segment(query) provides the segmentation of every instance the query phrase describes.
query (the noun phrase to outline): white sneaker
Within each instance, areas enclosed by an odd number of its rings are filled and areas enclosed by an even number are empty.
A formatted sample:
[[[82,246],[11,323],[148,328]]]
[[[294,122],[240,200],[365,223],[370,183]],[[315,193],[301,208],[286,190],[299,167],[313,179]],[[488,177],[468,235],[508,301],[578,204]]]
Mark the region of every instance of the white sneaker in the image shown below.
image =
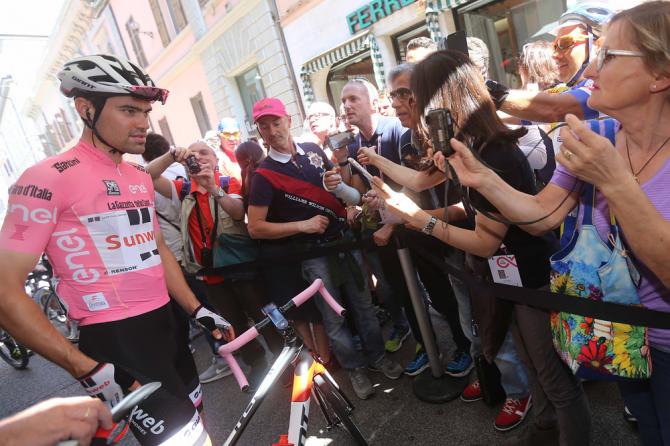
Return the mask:
[[[199,375],[199,379],[202,384],[212,382],[225,377],[231,375],[232,373],[225,359],[217,355],[212,358],[212,362],[211,366]]]

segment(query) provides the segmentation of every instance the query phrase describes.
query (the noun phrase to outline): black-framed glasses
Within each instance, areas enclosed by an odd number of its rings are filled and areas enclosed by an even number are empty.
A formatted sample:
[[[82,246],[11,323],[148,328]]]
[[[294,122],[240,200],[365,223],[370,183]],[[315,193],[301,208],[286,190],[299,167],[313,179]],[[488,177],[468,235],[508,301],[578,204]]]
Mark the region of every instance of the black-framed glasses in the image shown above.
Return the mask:
[[[597,55],[596,61],[596,65],[597,71],[601,71],[605,64],[610,59],[615,56],[636,57],[644,57],[643,53],[639,51],[623,50],[612,49],[606,48],[601,48]]]
[[[413,92],[410,89],[402,87],[394,90],[388,93],[388,96],[392,99],[397,99],[403,101],[404,101],[413,96]]]

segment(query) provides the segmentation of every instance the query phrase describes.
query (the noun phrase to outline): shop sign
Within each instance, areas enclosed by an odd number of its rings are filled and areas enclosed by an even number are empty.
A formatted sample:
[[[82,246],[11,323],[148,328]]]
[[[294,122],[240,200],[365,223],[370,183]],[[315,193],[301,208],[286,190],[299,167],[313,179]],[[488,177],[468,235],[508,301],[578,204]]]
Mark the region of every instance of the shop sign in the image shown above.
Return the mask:
[[[373,25],[376,22],[411,4],[416,3],[417,0],[374,0],[359,8],[346,16],[347,25],[351,34],[354,34]]]

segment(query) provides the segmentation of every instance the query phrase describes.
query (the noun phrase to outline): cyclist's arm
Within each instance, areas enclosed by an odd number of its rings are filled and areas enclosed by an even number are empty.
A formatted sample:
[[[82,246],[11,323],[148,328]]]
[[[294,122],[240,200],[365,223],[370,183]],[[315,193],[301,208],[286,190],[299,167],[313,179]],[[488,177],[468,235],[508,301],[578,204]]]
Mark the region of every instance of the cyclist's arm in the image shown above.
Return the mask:
[[[39,258],[40,254],[22,253],[0,249],[0,269],[4,278],[0,282],[0,323],[18,342],[41,355],[65,369],[75,378],[82,376],[89,372],[96,366],[97,362],[83,354],[54,328],[34,301],[25,292],[24,285],[25,279]]]
[[[186,282],[178,262],[170,250],[167,246],[161,233],[157,230],[156,235],[156,241],[164,270],[168,291],[171,297],[184,309],[186,313],[190,315],[196,310],[200,303],[195,296]]]
[[[579,100],[574,96],[570,94],[550,94],[542,92],[537,92],[517,90],[511,90],[509,94],[499,109],[510,115],[526,120],[536,122],[563,122],[567,113],[575,114],[579,119],[584,119],[584,112]]]

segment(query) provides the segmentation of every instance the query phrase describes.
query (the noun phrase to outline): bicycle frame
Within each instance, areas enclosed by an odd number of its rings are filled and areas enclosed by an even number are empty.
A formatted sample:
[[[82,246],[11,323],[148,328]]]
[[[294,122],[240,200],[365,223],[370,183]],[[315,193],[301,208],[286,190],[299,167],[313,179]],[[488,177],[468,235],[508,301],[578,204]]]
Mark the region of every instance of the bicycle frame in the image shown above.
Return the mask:
[[[232,431],[224,443],[225,446],[236,444],[251,419],[261,404],[270,389],[292,362],[296,361],[293,383],[288,435],[289,442],[296,446],[304,446],[306,442],[311,395],[314,396],[326,419],[329,429],[334,425],[336,420],[331,420],[327,412],[325,403],[320,395],[312,389],[315,376],[320,377],[334,388],[353,410],[353,405],[339,387],[322,363],[303,349],[303,341],[290,324],[282,317],[285,311],[300,304],[319,291],[332,308],[341,315],[345,310],[336,303],[323,287],[322,282],[318,279],[312,285],[283,307],[279,315],[281,321],[273,323],[284,339],[284,347],[252,397]],[[219,348],[219,352],[228,362],[242,390],[246,390],[249,386],[243,373],[231,353],[256,337],[261,329],[272,323],[270,315],[242,334],[235,340]]]

